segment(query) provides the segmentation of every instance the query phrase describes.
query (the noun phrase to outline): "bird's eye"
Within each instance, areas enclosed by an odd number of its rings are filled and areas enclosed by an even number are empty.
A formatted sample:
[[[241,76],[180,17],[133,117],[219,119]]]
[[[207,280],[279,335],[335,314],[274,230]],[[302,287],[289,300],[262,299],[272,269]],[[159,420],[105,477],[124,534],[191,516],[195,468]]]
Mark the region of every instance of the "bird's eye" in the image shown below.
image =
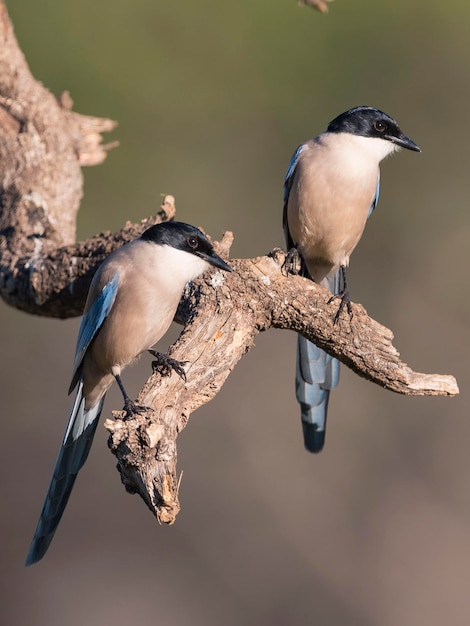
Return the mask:
[[[379,120],[374,123],[374,127],[376,131],[380,132],[384,132],[386,128],[386,126],[384,122]]]
[[[198,242],[197,238],[192,236],[187,239],[188,246],[191,248],[196,249],[198,246]]]

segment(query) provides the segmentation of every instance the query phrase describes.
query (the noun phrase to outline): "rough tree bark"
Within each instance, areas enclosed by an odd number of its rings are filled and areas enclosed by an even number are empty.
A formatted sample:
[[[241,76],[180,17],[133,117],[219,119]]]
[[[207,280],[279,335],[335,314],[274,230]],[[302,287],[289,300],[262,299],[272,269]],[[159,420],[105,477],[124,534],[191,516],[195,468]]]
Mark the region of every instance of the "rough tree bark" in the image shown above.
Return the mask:
[[[122,479],[128,491],[139,493],[160,521],[172,524],[179,510],[176,439],[194,410],[215,396],[238,361],[253,346],[255,335],[272,327],[293,330],[309,338],[362,376],[393,391],[411,395],[455,395],[459,391],[454,377],[415,373],[402,361],[392,344],[392,332],[371,319],[360,305],[353,305],[354,317],[346,316],[336,326],[331,323],[337,304],[328,304],[329,292],[300,276],[287,276],[282,269],[285,254],[278,250],[254,259],[230,260],[235,272],[229,275],[218,272],[208,273],[188,287],[181,301],[178,318],[186,327],[169,352],[173,357],[188,362],[186,383],[174,374],[166,378],[154,373],[143,387],[137,401],[149,410],[124,421],[120,412],[104,423],[110,433],[109,444],[117,459]],[[88,285],[97,266],[108,253],[139,235],[148,226],[174,217],[174,199],[168,195],[159,213],[136,224],[127,223],[118,233],[102,233],[83,242],[75,242],[75,224],[82,194],[82,166],[102,163],[110,146],[101,145],[101,133],[114,129],[114,121],[75,114],[68,94],[56,99],[32,76],[15,38],[4,3],[0,1],[0,295],[6,303],[32,314],[59,317],[79,315],[83,307]],[[227,232],[217,248],[228,257],[232,236]]]

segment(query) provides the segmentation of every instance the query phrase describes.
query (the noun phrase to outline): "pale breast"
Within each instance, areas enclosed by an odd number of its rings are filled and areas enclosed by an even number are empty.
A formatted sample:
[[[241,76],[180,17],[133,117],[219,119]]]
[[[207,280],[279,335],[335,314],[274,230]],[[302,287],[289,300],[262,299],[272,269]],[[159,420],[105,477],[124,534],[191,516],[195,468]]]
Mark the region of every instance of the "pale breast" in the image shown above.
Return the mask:
[[[371,204],[375,196],[378,176],[378,166],[377,162],[358,153],[346,141],[344,146],[338,140],[334,147],[311,141],[309,147],[300,156],[289,197],[287,212],[289,231],[307,264],[309,270],[315,280],[320,280],[340,266],[348,264],[350,255],[358,243],[363,232]]]

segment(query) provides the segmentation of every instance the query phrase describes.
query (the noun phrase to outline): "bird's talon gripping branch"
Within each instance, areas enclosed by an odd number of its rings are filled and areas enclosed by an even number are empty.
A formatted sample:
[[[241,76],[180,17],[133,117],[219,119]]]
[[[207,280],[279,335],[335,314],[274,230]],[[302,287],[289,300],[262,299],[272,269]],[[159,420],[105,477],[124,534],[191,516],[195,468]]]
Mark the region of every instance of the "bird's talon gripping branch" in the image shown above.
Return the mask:
[[[124,400],[124,404],[123,408],[125,412],[125,420],[132,418],[136,414],[143,414],[152,408],[136,404],[128,395],[125,389],[121,379],[120,375],[116,374],[115,379],[119,387],[122,394]]]
[[[179,361],[168,356],[168,355],[152,350],[148,350],[149,353],[157,359],[152,362],[152,368],[154,372],[158,372],[162,376],[170,376],[174,370],[182,379],[185,383],[187,380],[186,373],[183,366],[189,362],[185,361]]]
[[[138,414],[138,415],[143,414],[149,411],[153,411],[153,408],[137,404],[129,398],[125,399],[124,407],[125,415],[124,419],[128,419],[133,417],[133,415]]]
[[[286,254],[282,270],[284,270],[287,276],[287,274],[299,275],[301,268],[301,258],[298,249],[295,247],[291,247]]]
[[[328,304],[329,304],[338,299],[340,299],[340,303],[337,311],[334,317],[333,323],[335,326],[338,322],[345,307],[346,307],[351,320],[353,316],[352,304],[350,299],[349,290],[343,290],[340,294],[334,295],[328,300]]]

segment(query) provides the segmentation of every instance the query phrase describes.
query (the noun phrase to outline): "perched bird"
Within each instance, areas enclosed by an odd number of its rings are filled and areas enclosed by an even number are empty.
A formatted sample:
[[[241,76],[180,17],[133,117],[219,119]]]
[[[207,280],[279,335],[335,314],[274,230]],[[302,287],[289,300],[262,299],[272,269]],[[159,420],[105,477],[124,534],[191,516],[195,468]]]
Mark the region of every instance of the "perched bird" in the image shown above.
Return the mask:
[[[326,131],[298,147],[292,157],[285,177],[283,224],[288,251],[297,251],[300,256],[303,274],[326,287],[341,301],[335,318],[336,323],[345,305],[351,314],[345,267],[349,266],[349,257],[361,238],[367,219],[375,208],[379,197],[380,161],[402,147],[420,153],[420,148],[400,130],[396,121],[383,112],[371,107],[359,106],[343,113],[331,121]],[[298,340],[296,375],[296,395],[300,404],[305,447],[311,452],[319,452],[324,446],[329,391],[337,385],[339,378],[339,362],[300,335]]]
[[[41,559],[47,550],[62,516],[76,478],[88,455],[107,391],[115,379],[122,393],[126,411],[139,408],[129,398],[123,386],[120,375],[123,369],[162,338],[172,322],[185,285],[212,266],[228,271],[233,271],[214,251],[212,245],[202,232],[193,226],[177,222],[169,222],[152,226],[137,239],[125,245],[107,257],[98,269],[91,283],[78,336],[73,372],[69,393],[78,385],[74,403],[33,540],[25,564],[30,565]],[[163,365],[185,375],[181,363],[152,351]]]

